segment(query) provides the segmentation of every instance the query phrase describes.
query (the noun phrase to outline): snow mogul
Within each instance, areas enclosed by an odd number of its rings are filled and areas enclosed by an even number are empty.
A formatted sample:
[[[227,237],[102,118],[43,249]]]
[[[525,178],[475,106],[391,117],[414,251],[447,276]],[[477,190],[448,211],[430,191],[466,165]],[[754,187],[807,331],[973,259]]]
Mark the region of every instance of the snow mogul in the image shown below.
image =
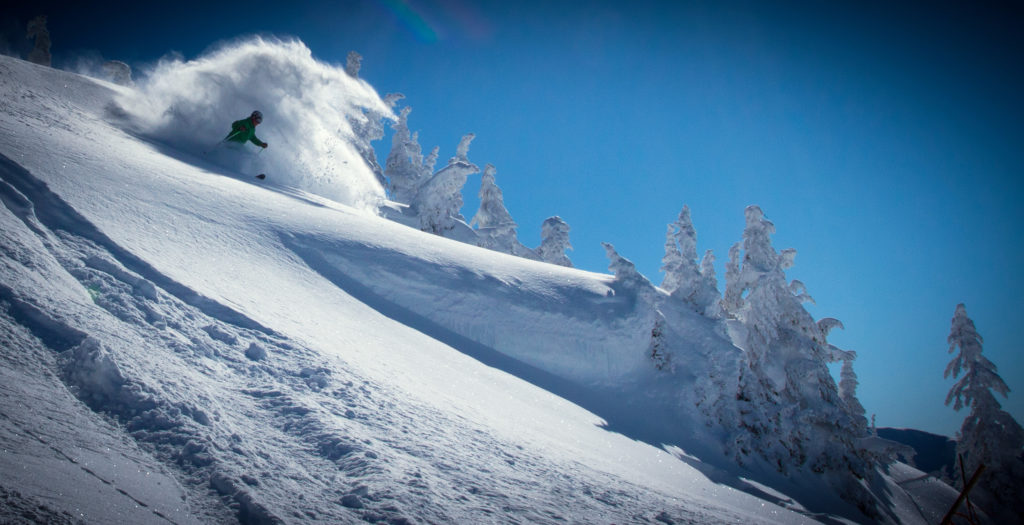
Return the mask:
[[[262,113],[258,110],[253,112],[249,117],[233,122],[231,126],[232,130],[225,138],[224,141],[243,145],[247,142],[251,142],[257,146],[263,148],[267,148],[268,144],[260,140],[255,134],[255,129],[262,121]]]

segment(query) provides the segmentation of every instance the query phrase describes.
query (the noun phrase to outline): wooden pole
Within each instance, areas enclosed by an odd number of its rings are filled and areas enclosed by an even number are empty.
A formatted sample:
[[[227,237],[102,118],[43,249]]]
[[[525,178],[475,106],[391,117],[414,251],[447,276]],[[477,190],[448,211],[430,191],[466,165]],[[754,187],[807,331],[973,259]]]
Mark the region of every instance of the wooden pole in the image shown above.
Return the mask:
[[[959,507],[966,498],[968,494],[980,479],[980,476],[985,469],[985,465],[981,464],[964,488],[959,496],[941,522],[941,525],[948,525],[952,523],[952,519]]]

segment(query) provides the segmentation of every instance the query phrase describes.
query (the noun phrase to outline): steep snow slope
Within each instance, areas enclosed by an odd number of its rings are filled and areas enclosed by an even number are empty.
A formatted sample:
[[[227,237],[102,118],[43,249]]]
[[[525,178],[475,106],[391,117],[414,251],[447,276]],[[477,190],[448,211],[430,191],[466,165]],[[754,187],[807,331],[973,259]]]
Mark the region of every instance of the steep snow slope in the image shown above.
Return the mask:
[[[124,131],[140,129],[124,102],[135,96],[122,88],[0,57],[0,185],[3,263],[0,299],[3,374],[1,431],[0,488],[8,507],[59,520],[162,522],[280,521],[371,522],[802,522],[809,502],[748,482],[762,500],[713,482],[691,464],[714,476],[723,474],[698,460],[714,451],[714,434],[689,408],[710,359],[734,360],[738,352],[714,326],[694,315],[679,327],[693,344],[669,385],[644,361],[650,321],[635,314],[636,297],[609,277],[518,259],[424,234],[293,187],[258,181],[210,162],[199,152]],[[893,482],[892,521],[919,522],[923,515]]]
[[[0,61],[0,155],[3,196],[3,374],[15,376],[4,391],[4,492],[21,508],[96,521],[121,521],[136,504],[140,507],[127,521],[221,521],[229,517],[254,522],[303,519],[327,521],[542,522],[709,521],[801,521],[800,516],[713,483],[667,453],[600,428],[599,418],[549,393],[473,359],[370,308],[310,267],[303,257],[351,246],[393,256],[404,249],[455,273],[475,266],[442,256],[454,246],[434,247],[437,239],[298,191],[250,184],[191,155],[134,138],[111,123],[115,88],[3,57]],[[501,272],[546,291],[545,265],[527,271],[510,258]],[[576,272],[577,294],[600,294],[605,278]],[[47,399],[48,416],[17,409],[35,398]],[[81,488],[52,493],[58,479]]]

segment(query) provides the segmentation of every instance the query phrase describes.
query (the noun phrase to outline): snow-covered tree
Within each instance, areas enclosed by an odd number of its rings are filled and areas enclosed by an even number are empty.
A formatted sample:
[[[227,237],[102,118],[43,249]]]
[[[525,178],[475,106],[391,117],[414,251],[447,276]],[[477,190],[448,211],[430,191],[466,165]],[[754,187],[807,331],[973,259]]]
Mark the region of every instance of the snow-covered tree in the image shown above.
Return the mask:
[[[668,321],[658,307],[662,297],[651,282],[639,272],[633,262],[621,256],[610,243],[602,243],[610,263],[608,268],[614,276],[611,287],[615,295],[621,294],[627,297],[636,297],[632,315],[636,317],[637,324],[641,326],[651,326],[650,338],[646,351],[647,357],[652,360],[654,367],[663,372],[674,373],[675,369],[671,349],[673,342]]]
[[[346,74],[353,78],[357,78],[361,67],[362,56],[357,52],[353,50],[347,54],[345,70]]]
[[[128,86],[134,85],[131,68],[129,65],[124,62],[116,60],[109,60],[104,63],[102,67],[104,75],[113,82],[119,85]]]
[[[496,183],[496,168],[491,164],[487,164],[483,173],[479,193],[480,205],[470,224],[477,225],[481,228],[494,228],[511,227],[514,232],[515,222],[504,205],[502,192]]]
[[[665,249],[665,254],[662,259],[662,270],[665,274],[660,287],[671,294],[682,288],[686,292],[695,287],[695,283],[699,277],[699,270],[696,265],[696,232],[693,226],[689,207],[685,204],[675,221],[667,225]]]
[[[865,415],[866,411],[855,394],[859,383],[857,376],[853,368],[853,362],[855,359],[855,352],[853,352],[854,357],[849,359],[844,359],[841,367],[839,389],[840,397],[846,405],[850,413],[857,419],[856,424],[861,436],[866,432],[867,420]]]
[[[1009,388],[997,372],[996,366],[982,355],[982,338],[967,314],[965,306],[961,303],[956,308],[949,337],[949,352],[956,354],[945,370],[945,377],[960,378],[951,389],[946,399],[947,406],[952,402],[955,411],[969,406],[971,412],[965,419],[959,432],[957,450],[964,458],[965,468],[969,476],[983,463],[987,468],[978,485],[990,496],[985,509],[995,518],[1018,518],[1024,514],[1024,428],[1008,413],[1002,409],[993,392],[1007,396]]]
[[[394,133],[392,140],[392,147],[385,164],[384,174],[388,181],[388,190],[392,199],[397,202],[411,204],[415,199],[421,185],[431,177],[437,157],[436,147],[427,158],[423,159],[421,147],[418,141],[418,134],[410,132],[408,125],[408,116],[412,108],[407,106],[400,113],[398,121],[392,126]]]
[[[541,244],[536,250],[536,254],[541,261],[568,267],[572,267],[572,263],[565,252],[572,249],[569,238],[569,225],[562,219],[558,216],[553,216],[545,220],[542,225],[541,239]]]
[[[615,282],[623,284],[625,288],[643,292],[644,296],[653,296],[653,287],[647,278],[640,273],[633,262],[621,256],[615,249],[611,243],[603,242],[602,245],[606,250],[606,254],[610,262],[608,268],[615,277]]]
[[[671,356],[665,349],[668,342],[665,339],[666,321],[663,315],[658,309],[658,302],[661,297],[652,283],[638,271],[634,263],[617,252],[612,244],[603,242],[609,262],[608,270],[615,276],[611,286],[616,295],[622,293],[636,298],[634,313],[637,317],[640,324],[644,326],[652,326],[652,335],[648,355],[653,356],[656,346],[658,351],[662,356],[660,360],[662,367],[670,366]]]
[[[843,350],[828,342],[827,339],[833,329],[838,328],[845,329],[841,321],[834,318],[822,318],[817,324],[829,353],[829,362],[842,362],[840,375],[839,394],[853,420],[857,436],[866,436],[868,431],[868,422],[866,416],[866,411],[856,396],[856,392],[859,382],[853,367],[853,362],[857,357],[857,352]]]
[[[743,291],[743,285],[740,281],[740,263],[741,243],[736,243],[729,249],[729,258],[726,265],[726,286],[721,305],[724,312],[730,317],[735,318],[745,303],[742,295]]]
[[[51,66],[51,55],[50,51],[51,45],[50,34],[47,28],[47,17],[41,15],[34,18],[28,23],[26,39],[34,39],[34,46],[28,56],[28,61],[34,63],[46,66]]]
[[[716,259],[712,250],[708,249],[705,253],[701,261],[700,270],[704,288],[712,300],[706,301],[703,313],[706,316],[714,318],[722,318],[726,314],[722,308],[722,296],[718,289],[718,281],[714,265]]]
[[[466,222],[460,211],[463,204],[461,191],[466,182],[468,176],[479,172],[479,168],[468,160],[468,148],[475,135],[470,133],[463,137],[458,146],[456,156],[450,159],[448,165],[420,185],[410,206],[418,216],[421,230],[440,235],[444,235],[455,228],[457,222]]]
[[[386,115],[378,111],[364,108],[361,115],[347,117],[351,126],[355,137],[354,144],[361,156],[377,177],[378,181],[386,188],[386,180],[384,171],[379,164],[372,143],[384,137],[383,121]],[[392,93],[385,96],[383,100],[388,107],[394,108],[398,101],[404,98],[402,93]]]
[[[776,230],[757,205],[746,208],[746,225],[743,236],[743,263],[738,276],[732,277],[733,291],[740,297],[746,294],[745,304],[734,313],[743,323],[747,333],[740,345],[745,349],[746,362],[740,382],[741,421],[736,443],[738,453],[755,452],[783,472],[796,468],[808,468],[815,472],[849,472],[862,476],[867,470],[853,443],[857,430],[839,395],[837,387],[827,367],[830,356],[821,330],[801,304],[803,300],[794,293],[794,287],[787,283],[784,270],[792,265],[795,251],[776,252],[769,238]]]
[[[692,223],[689,206],[684,206],[675,222],[669,224],[666,237],[665,252],[662,269],[666,273],[661,287],[674,297],[682,301],[701,314],[714,315],[718,312],[717,304],[721,298],[717,289],[717,279],[714,278],[713,255],[706,254],[701,268],[697,264],[696,231]]]
[[[504,205],[502,191],[497,185],[495,177],[496,169],[492,164],[486,164],[483,174],[479,193],[480,205],[469,226],[477,226],[477,244],[482,247],[519,256],[533,256],[533,251],[521,244],[516,236],[517,225]]]
[[[664,316],[658,315],[652,328],[650,344],[648,350],[648,354],[655,366],[658,370],[674,372],[674,367],[672,361],[672,354],[667,351],[666,344],[665,326],[666,322]]]

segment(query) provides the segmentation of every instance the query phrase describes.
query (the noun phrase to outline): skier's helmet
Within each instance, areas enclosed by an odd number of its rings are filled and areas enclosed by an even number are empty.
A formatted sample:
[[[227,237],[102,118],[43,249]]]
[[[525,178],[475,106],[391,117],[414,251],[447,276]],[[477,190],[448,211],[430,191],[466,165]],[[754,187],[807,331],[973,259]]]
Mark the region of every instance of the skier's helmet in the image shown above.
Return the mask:
[[[254,122],[258,124],[262,122],[263,118],[261,112],[257,110],[252,112],[251,117],[252,118]]]

